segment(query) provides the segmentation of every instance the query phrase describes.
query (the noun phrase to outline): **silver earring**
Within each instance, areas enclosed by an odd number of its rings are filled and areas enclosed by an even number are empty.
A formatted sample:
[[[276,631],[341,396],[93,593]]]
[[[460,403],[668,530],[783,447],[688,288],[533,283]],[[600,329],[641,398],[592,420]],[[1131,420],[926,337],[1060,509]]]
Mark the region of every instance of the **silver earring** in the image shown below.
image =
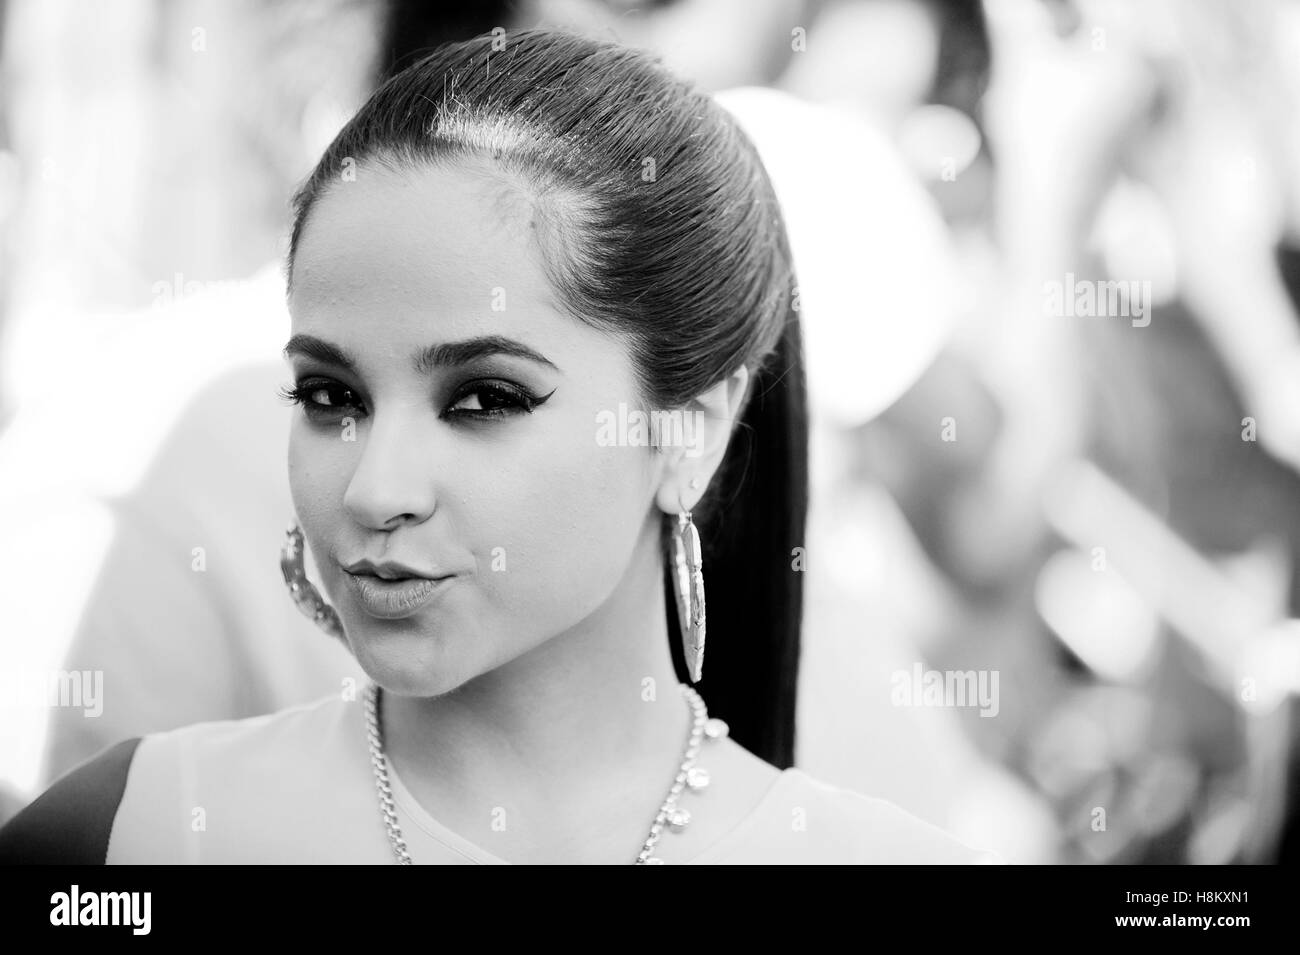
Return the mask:
[[[705,593],[702,572],[703,556],[699,537],[690,510],[683,508],[678,517],[678,522],[672,536],[673,580],[684,653],[688,672],[692,683],[698,683],[702,677],[706,631]],[[698,481],[692,481],[692,487],[698,487]]]
[[[341,621],[336,612],[325,600],[307,577],[304,566],[304,539],[299,527],[295,523],[288,528],[282,549],[280,563],[283,576],[291,597],[300,610],[329,635],[347,642]]]

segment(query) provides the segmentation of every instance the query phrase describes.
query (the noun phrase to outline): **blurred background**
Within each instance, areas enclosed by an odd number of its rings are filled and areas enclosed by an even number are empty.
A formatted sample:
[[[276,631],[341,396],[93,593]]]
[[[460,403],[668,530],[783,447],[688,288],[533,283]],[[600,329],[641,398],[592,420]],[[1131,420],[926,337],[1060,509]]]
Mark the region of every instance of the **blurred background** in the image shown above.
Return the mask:
[[[807,573],[798,765],[827,781],[885,798],[1015,862],[1212,864],[1290,862],[1297,854],[1300,622],[1300,3],[1295,0],[553,0],[415,3],[374,0],[0,0],[0,719],[0,822],[64,771],[117,739],[201,720],[248,716],[323,696],[360,671],[295,609],[279,580],[278,547],[291,518],[283,447],[290,409],[275,398],[288,324],[282,281],[290,193],[377,82],[436,44],[497,29],[560,25],[653,50],[732,110],[760,148],[786,210],[800,281],[814,419],[814,506],[798,572]],[[970,675],[993,693],[979,704],[922,692],[930,676]]]

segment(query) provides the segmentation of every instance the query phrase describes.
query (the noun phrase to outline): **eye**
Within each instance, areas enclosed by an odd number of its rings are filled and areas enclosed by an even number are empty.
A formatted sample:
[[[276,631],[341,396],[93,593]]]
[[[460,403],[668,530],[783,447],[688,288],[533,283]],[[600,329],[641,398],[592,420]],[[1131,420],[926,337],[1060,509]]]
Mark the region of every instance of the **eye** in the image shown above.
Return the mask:
[[[547,400],[554,392],[544,396],[536,396],[526,389],[505,381],[495,380],[480,380],[467,383],[460,388],[444,415],[452,417],[494,418],[523,413],[530,413]]]
[[[335,419],[345,416],[359,417],[365,413],[364,405],[354,390],[338,382],[325,379],[307,379],[297,383],[293,388],[282,388],[280,394],[283,399],[301,405],[310,419]]]

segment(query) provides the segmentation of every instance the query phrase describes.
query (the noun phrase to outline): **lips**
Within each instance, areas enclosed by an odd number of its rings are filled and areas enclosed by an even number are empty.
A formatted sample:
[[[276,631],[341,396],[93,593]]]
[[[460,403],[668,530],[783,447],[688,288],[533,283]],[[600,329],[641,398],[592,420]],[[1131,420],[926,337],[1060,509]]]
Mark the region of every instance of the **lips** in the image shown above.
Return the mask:
[[[416,577],[390,579],[371,574],[345,572],[345,577],[361,605],[373,616],[384,619],[398,619],[411,616],[427,606],[444,592],[454,580],[453,575],[435,579]]]
[[[432,568],[426,568],[394,561],[373,561],[367,557],[349,564],[343,565],[343,569],[352,574],[363,576],[372,576],[387,580],[400,580],[412,578],[423,578],[433,580],[448,576]]]

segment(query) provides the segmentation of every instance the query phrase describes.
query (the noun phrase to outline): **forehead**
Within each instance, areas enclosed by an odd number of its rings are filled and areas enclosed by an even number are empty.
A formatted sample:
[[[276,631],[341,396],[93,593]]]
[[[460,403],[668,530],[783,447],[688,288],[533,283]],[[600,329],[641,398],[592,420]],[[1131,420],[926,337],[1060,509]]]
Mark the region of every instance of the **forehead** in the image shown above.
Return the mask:
[[[332,316],[394,316],[415,310],[426,316],[457,320],[478,316],[502,318],[513,313],[556,313],[555,299],[544,271],[533,205],[522,186],[483,167],[467,164],[425,166],[397,171],[372,163],[357,166],[355,180],[335,182],[318,198],[301,233],[293,267],[293,287],[289,304],[296,326],[302,319],[327,320]]]

